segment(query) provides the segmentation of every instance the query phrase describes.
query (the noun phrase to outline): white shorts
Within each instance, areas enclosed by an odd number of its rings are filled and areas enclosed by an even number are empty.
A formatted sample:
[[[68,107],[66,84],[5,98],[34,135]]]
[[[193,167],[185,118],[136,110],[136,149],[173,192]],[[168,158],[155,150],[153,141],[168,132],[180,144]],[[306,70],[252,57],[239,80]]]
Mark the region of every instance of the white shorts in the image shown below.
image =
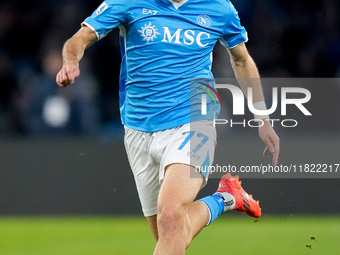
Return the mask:
[[[211,121],[199,121],[162,131],[154,132],[144,132],[125,127],[125,135],[124,142],[129,162],[133,172],[142,207],[143,212],[145,216],[157,215],[157,201],[160,188],[164,175],[166,166],[176,163],[180,163],[190,165],[196,167],[208,166],[212,164],[216,142],[216,130]],[[205,179],[205,186],[208,176],[208,172],[201,172]]]

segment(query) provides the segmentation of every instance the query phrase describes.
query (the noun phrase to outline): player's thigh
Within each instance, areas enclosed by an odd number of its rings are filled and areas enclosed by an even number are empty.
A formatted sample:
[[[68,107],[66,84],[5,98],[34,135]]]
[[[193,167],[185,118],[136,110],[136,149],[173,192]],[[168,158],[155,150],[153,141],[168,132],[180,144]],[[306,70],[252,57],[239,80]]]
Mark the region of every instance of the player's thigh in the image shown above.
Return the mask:
[[[125,140],[125,146],[129,162],[133,173],[143,212],[145,217],[152,216],[157,214],[157,203],[158,195],[160,187],[159,180],[159,164],[155,162],[153,158],[150,154],[149,145],[148,145],[153,138],[150,134],[127,128],[126,127]]]
[[[204,177],[200,173],[196,172],[194,167],[184,164],[179,164],[175,163],[167,166],[165,172],[165,174],[158,198],[158,213],[162,213],[166,212],[184,214],[190,205],[195,199],[198,193],[201,188],[204,181]]]
[[[204,176],[205,180],[202,187],[207,183],[209,173],[207,170],[207,166],[212,165],[216,143],[216,130],[211,121],[199,121],[184,125],[172,132],[171,136],[171,140],[169,140],[163,154],[160,165],[160,179],[162,180],[164,176],[166,167],[179,163],[192,166]]]

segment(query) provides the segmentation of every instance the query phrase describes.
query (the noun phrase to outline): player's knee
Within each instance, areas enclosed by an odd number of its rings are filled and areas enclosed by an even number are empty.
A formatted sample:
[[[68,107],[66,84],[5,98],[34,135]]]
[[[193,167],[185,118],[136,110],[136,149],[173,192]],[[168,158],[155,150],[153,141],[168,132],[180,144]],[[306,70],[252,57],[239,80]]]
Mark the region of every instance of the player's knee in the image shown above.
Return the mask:
[[[160,237],[162,237],[175,235],[183,229],[184,225],[184,220],[186,215],[186,211],[185,206],[177,205],[165,205],[160,208],[157,217],[158,234],[159,233]]]

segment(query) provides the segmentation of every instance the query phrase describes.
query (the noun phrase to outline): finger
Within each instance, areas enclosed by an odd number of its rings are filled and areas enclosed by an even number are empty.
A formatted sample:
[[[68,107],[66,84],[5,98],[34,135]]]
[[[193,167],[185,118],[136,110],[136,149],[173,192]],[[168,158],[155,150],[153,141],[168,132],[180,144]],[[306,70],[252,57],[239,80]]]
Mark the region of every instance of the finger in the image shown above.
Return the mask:
[[[276,151],[273,153],[272,164],[274,166],[276,166],[278,163],[278,159],[279,153],[280,152]]]
[[[275,150],[274,145],[271,140],[267,140],[265,141],[264,141],[266,145],[268,150],[272,153],[274,153]]]
[[[56,83],[59,85],[57,86],[64,87],[62,77],[61,71],[59,72],[58,73],[56,77]]]
[[[74,76],[74,70],[70,70],[68,67],[65,73],[67,78],[67,82],[68,80],[69,84],[73,84],[74,82],[75,77]]]
[[[61,75],[62,79],[61,77],[61,83],[60,83],[62,87],[67,87],[65,86],[69,85],[69,81],[66,75],[67,74],[63,72]]]
[[[56,82],[60,87],[60,72],[58,72],[56,76]]]
[[[276,153],[273,154],[272,165],[275,166],[278,164],[278,154]]]
[[[60,72],[60,76],[61,80],[60,83],[64,85],[68,80],[65,70],[66,69],[62,69]]]
[[[263,152],[263,156],[265,157],[268,153],[269,151],[267,145]]]
[[[64,70],[61,70],[57,75],[57,82],[58,86],[63,87],[65,87],[69,85],[69,82],[65,74]]]
[[[278,163],[279,153],[280,153],[279,140],[277,139],[273,142],[274,144],[274,150],[275,150],[273,154],[273,162],[272,162],[275,167]]]

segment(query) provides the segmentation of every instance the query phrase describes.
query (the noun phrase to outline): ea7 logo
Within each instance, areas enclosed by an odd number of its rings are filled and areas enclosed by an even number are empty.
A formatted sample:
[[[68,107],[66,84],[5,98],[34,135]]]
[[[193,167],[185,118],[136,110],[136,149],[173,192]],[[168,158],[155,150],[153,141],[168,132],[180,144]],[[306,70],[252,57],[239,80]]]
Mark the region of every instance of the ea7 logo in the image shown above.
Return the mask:
[[[172,34],[169,28],[167,27],[163,27],[164,29],[164,37],[162,41],[162,42],[166,42],[180,44],[192,45],[196,42],[198,46],[203,47],[209,46],[208,45],[208,43],[203,44],[202,41],[210,38],[210,34],[205,32],[201,32],[197,33],[193,30],[187,30],[183,31],[183,29],[178,29]]]
[[[151,10],[149,9],[143,8],[142,13],[145,15],[152,14],[150,15],[155,15],[159,12],[155,10]]]

